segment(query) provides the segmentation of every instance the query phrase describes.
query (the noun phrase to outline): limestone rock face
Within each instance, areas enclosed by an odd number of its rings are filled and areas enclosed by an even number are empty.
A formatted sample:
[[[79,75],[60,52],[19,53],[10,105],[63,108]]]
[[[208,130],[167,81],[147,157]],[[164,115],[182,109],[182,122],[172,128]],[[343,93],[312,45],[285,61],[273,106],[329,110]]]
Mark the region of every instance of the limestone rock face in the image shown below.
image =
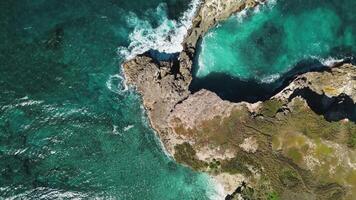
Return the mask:
[[[193,128],[198,125],[200,125],[202,121],[204,121],[212,119],[216,116],[225,116],[229,114],[234,106],[234,104],[228,101],[224,101],[214,93],[204,89],[192,95],[181,103],[176,105],[168,120],[172,123],[172,126],[174,126],[175,120],[179,119],[182,125],[186,128]]]
[[[308,87],[315,92],[320,95],[325,95],[328,97],[336,97],[342,94],[349,96],[356,104],[356,67],[350,64],[343,64],[345,65],[331,67],[329,70],[322,73],[316,72],[310,72],[303,75],[299,76],[288,86],[282,91],[274,97],[282,99],[289,98],[293,91],[307,87]]]
[[[137,56],[123,64],[125,79],[127,84],[134,87],[140,93],[152,127],[155,129],[167,151],[178,161],[195,169],[209,173],[219,182],[223,185],[227,194],[234,193],[235,197],[244,194],[236,194],[235,188],[241,188],[239,184],[246,183],[254,189],[249,199],[265,199],[276,191],[282,199],[292,199],[297,196],[301,199],[315,199],[336,198],[356,199],[356,186],[350,185],[355,179],[340,179],[340,177],[354,177],[356,173],[355,169],[356,163],[354,157],[356,153],[356,125],[351,119],[347,119],[348,115],[337,113],[343,120],[328,121],[325,113],[316,113],[308,100],[303,97],[297,92],[304,89],[329,101],[345,96],[351,99],[351,103],[356,111],[356,67],[350,64],[343,64],[331,67],[322,71],[305,73],[296,77],[283,89],[269,100],[252,104],[245,102],[231,102],[223,100],[213,92],[203,89],[193,94],[188,90],[192,79],[192,65],[197,41],[212,27],[232,14],[247,8],[254,7],[264,1],[244,0],[204,0],[201,5],[200,9],[193,20],[193,25],[184,40],[183,49],[177,60],[167,61],[158,61],[145,54]],[[329,159],[338,157],[339,148],[344,150],[346,156],[339,163],[338,170],[329,167],[337,161]],[[319,173],[328,175],[328,179],[324,180],[325,176],[320,177]],[[340,105],[345,103],[336,101]]]
[[[177,62],[173,61],[169,62],[165,62],[155,61],[147,55],[139,55],[123,64],[124,74],[127,84],[135,87],[142,96],[144,105],[147,111],[152,126],[158,133],[165,146],[169,152],[175,152],[169,141],[181,141],[176,138],[172,138],[171,129],[167,123],[168,116],[175,106],[179,102],[188,97],[190,93],[189,89],[189,85],[192,79],[191,71],[193,58],[195,53],[195,46],[197,41],[205,32],[219,21],[225,19],[232,14],[245,8],[245,4],[256,5],[252,0],[207,0],[202,3],[197,14],[193,20],[193,25],[189,31],[182,44],[184,48],[180,54]],[[207,11],[214,8],[214,12]]]
[[[316,99],[306,99],[297,92],[304,89],[326,98],[337,98],[341,95],[345,95],[351,98],[355,96],[355,66],[346,64],[318,72],[309,72],[298,76],[284,89],[267,101],[253,104],[242,102],[236,103],[223,100],[214,93],[204,89],[190,95],[184,100],[176,105],[168,117],[168,123],[171,128],[171,135],[181,139],[169,146],[177,146],[188,142],[193,154],[182,156],[185,151],[178,150],[171,152],[175,157],[180,156],[179,161],[196,169],[210,173],[223,185],[227,193],[232,194],[234,190],[232,185],[244,182],[251,184],[259,192],[261,185],[266,184],[274,190],[281,192],[282,199],[292,199],[297,197],[301,199],[328,199],[332,193],[337,194],[339,199],[352,199],[356,197],[356,193],[352,192],[356,189],[356,185],[352,185],[352,191],[346,191],[345,187],[349,187],[351,183],[346,178],[355,172],[356,161],[352,159],[356,154],[354,138],[356,134],[356,124],[348,119],[329,122],[324,114],[316,114],[309,102]],[[278,176],[278,178],[267,184],[261,182],[261,176],[273,177]],[[326,179],[319,174],[327,174],[329,182],[336,185],[329,188],[322,184]],[[331,92],[325,86],[333,87],[338,89]],[[337,166],[343,173],[339,174],[333,165]],[[348,109],[356,109],[354,102]],[[235,178],[239,177],[239,181],[227,181]],[[222,174],[230,176],[221,179]],[[339,105],[345,103],[341,101]]]
[[[152,126],[159,134],[168,151],[172,152],[172,148],[169,144],[169,140],[171,139],[170,130],[167,123],[167,119],[170,113],[178,102],[188,97],[190,93],[188,89],[190,81],[185,81],[182,76],[174,71],[173,63],[169,62],[156,62],[150,57],[142,55],[143,56],[138,56],[131,60],[124,63],[123,66],[126,82],[129,85],[135,86],[137,90],[142,96],[144,106],[146,110]]]

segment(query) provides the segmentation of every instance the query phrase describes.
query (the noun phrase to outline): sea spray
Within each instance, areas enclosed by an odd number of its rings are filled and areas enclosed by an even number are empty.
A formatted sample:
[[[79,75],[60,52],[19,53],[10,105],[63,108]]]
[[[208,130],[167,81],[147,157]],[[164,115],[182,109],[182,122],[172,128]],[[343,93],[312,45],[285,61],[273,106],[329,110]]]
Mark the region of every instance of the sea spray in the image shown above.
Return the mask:
[[[136,14],[132,13],[128,16],[127,21],[128,25],[134,27],[133,32],[129,36],[130,43],[128,47],[119,47],[118,50],[119,55],[123,57],[127,60],[132,58],[137,55],[141,54],[149,50],[156,50],[160,52],[169,53],[174,53],[179,52],[183,50],[181,43],[183,42],[184,38],[192,24],[192,20],[197,10],[201,0],[193,0],[189,5],[189,9],[183,13],[182,17],[180,17],[178,21],[174,20],[168,19],[167,12],[165,4],[161,3],[156,9],[155,14],[157,17],[160,24],[156,27],[153,26],[151,22],[138,18]]]
[[[207,196],[208,196],[210,200],[222,200],[226,198],[227,192],[225,190],[223,185],[213,178],[211,177],[206,177],[208,185],[211,189],[207,191]]]

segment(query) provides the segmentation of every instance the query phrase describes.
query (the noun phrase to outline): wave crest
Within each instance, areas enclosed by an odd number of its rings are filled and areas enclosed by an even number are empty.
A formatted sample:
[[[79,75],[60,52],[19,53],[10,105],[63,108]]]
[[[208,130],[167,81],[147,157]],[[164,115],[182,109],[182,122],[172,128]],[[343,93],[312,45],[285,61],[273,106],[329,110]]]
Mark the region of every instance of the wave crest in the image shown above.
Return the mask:
[[[132,58],[137,55],[141,54],[149,50],[156,50],[160,52],[169,53],[174,53],[179,52],[183,50],[183,46],[180,44],[183,42],[184,38],[192,24],[192,19],[200,4],[200,0],[193,0],[189,5],[189,9],[183,13],[182,17],[180,17],[178,21],[169,19],[168,20],[166,4],[162,3],[157,7],[154,14],[157,16],[160,23],[159,27],[154,27],[149,21],[141,19],[134,13],[130,13],[127,19],[128,26],[133,26],[134,28],[133,32],[129,36],[130,43],[128,47],[119,47],[118,50],[119,55],[123,57],[127,60]]]

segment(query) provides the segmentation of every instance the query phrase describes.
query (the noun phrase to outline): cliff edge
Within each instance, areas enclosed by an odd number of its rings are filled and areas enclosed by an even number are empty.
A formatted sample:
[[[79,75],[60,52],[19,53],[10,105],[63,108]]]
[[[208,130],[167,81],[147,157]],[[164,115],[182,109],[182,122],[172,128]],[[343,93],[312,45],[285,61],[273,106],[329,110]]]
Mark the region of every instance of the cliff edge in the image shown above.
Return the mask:
[[[227,194],[227,199],[271,199],[275,198],[286,199],[356,199],[356,127],[355,123],[356,105],[356,67],[350,64],[339,64],[317,72],[310,72],[296,76],[279,92],[266,101],[254,103],[224,101],[214,93],[203,89],[193,94],[188,90],[192,79],[192,64],[198,39],[218,22],[241,10],[255,7],[264,1],[240,0],[206,0],[202,4],[183,43],[184,50],[180,53],[178,58],[170,61],[159,61],[151,57],[149,53],[137,56],[123,64],[124,74],[128,85],[134,86],[141,95],[151,124],[159,136],[168,152],[178,161],[196,170],[207,172],[223,185]]]

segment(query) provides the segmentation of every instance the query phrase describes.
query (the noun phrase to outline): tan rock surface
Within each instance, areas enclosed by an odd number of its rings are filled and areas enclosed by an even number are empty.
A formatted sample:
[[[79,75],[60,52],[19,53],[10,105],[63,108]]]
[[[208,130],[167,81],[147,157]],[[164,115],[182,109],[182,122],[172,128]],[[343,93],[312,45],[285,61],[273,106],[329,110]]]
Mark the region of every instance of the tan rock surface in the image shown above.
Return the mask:
[[[247,7],[253,7],[257,5],[256,1],[244,0],[206,0],[202,4],[200,9],[193,21],[193,26],[183,42],[184,49],[180,54],[178,61],[166,62],[156,61],[146,55],[139,55],[123,64],[124,74],[128,85],[134,86],[141,95],[152,127],[156,130],[164,146],[171,155],[175,155],[175,146],[186,142],[190,144],[195,152],[198,160],[209,164],[214,159],[219,159],[231,165],[235,158],[239,161],[238,155],[250,157],[261,162],[262,170],[266,168],[271,170],[270,174],[276,174],[280,171],[270,166],[287,166],[291,168],[298,168],[289,160],[270,153],[270,133],[263,132],[260,127],[270,129],[266,124],[270,118],[256,115],[266,105],[262,102],[251,104],[242,102],[236,103],[224,101],[213,92],[206,90],[202,90],[194,94],[189,91],[189,86],[192,79],[191,70],[196,44],[199,38],[218,22]],[[335,97],[345,93],[356,103],[356,67],[348,64],[340,65],[321,72],[309,72],[296,77],[290,84],[272,98],[286,103],[296,89],[308,88],[317,94]],[[207,172],[213,174],[218,181],[223,184],[227,193],[231,193],[244,179],[239,172],[234,174],[217,172],[214,166],[209,166]],[[234,120],[232,127],[237,130],[221,131],[224,127],[214,128],[220,124],[229,125],[224,119],[229,117]],[[286,106],[284,111],[279,113],[275,120],[281,119],[289,113],[294,112],[293,108]],[[201,139],[194,132],[195,130],[201,134],[210,131],[211,136]],[[292,194],[296,195],[298,192],[286,190],[285,195]],[[298,187],[309,195],[308,190],[303,189],[307,183]],[[230,116],[241,111],[245,116]],[[206,124],[211,121],[215,123],[214,119],[218,119],[220,123],[212,124]],[[272,177],[274,181],[279,181],[278,177]],[[192,135],[184,136],[181,132]],[[332,186],[332,190],[340,186]],[[229,135],[231,133],[238,134],[233,136]],[[275,126],[271,121],[270,126]],[[263,123],[259,124],[262,118]]]

